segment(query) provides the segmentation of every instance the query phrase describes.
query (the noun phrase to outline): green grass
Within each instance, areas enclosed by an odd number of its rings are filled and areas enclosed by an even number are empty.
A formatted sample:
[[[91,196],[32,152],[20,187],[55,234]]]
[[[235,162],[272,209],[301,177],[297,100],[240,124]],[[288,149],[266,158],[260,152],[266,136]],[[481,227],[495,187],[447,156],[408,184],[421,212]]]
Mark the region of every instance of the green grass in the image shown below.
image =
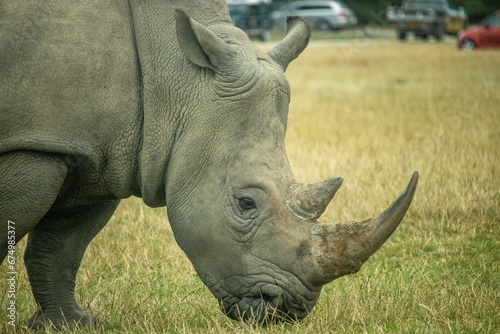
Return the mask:
[[[61,333],[493,333],[500,328],[500,60],[499,51],[459,52],[452,43],[398,43],[355,40],[335,44],[327,42],[312,43],[302,56],[290,66],[287,74],[293,90],[287,137],[288,154],[298,181],[309,182],[337,175],[344,176],[344,184],[321,221],[363,220],[379,213],[403,190],[413,171],[418,170],[421,176],[414,202],[402,224],[386,244],[354,275],[341,278],[326,286],[316,307],[305,320],[297,324],[281,324],[262,328],[229,320],[218,309],[217,302],[197,277],[190,264],[175,243],[163,209],[149,209],[138,199],[125,199],[110,222],[89,246],[78,276],[77,298],[84,309],[106,321],[104,325],[93,331],[73,329]],[[35,309],[20,254],[16,268],[20,274],[16,296],[18,316],[17,332],[24,332],[26,322]],[[2,283],[0,290],[0,332],[14,332],[6,323],[6,289]],[[4,280],[7,269],[4,263],[1,268],[0,279]],[[18,254],[23,253],[24,240],[17,246]]]

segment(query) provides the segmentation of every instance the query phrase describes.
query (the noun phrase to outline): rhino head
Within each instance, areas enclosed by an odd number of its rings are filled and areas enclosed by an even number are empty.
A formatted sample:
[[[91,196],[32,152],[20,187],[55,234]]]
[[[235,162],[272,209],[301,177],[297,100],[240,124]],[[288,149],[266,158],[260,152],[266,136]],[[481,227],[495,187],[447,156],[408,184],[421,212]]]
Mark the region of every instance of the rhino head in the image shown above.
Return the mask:
[[[229,24],[222,24],[205,27],[189,17],[182,11],[176,11],[177,39],[189,65],[198,71],[197,84],[201,85],[197,98],[203,98],[203,105],[184,122],[168,165],[165,190],[168,215],[177,242],[193,264],[199,276],[218,300],[224,312],[233,319],[254,319],[261,322],[302,319],[310,312],[318,299],[323,285],[343,275],[357,272],[362,264],[383,244],[400,223],[412,200],[418,177],[415,172],[407,188],[395,202],[377,218],[366,221],[340,224],[322,224],[317,221],[342,183],[342,178],[337,178],[310,184],[302,184],[295,181],[285,152],[285,137],[290,91],[284,72],[288,64],[302,52],[310,38],[310,29],[306,21],[297,17],[288,18],[287,37],[266,54],[254,47],[243,33]]]

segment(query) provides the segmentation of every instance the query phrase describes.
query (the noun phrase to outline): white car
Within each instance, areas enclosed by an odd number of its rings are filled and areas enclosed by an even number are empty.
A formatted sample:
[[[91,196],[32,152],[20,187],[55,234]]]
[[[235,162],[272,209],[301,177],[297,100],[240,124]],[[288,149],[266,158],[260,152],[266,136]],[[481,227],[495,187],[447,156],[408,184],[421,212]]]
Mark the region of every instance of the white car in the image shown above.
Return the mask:
[[[327,30],[337,30],[347,28],[356,25],[358,21],[353,11],[342,2],[340,1],[294,1],[282,7],[278,10],[272,13],[273,25],[283,30],[286,28],[286,16],[299,16],[305,18],[311,25],[313,29],[326,31]]]

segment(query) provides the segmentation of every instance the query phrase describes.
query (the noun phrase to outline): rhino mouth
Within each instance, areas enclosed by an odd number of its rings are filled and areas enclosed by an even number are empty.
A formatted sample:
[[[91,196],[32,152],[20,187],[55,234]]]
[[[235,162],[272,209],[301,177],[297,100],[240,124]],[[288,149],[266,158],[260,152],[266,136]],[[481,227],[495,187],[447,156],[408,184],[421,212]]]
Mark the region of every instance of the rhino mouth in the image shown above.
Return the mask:
[[[223,311],[229,318],[240,321],[255,321],[261,324],[284,322],[293,322],[299,320],[308,314],[305,312],[298,313],[286,309],[283,304],[282,296],[271,296],[263,294],[259,296],[244,296],[239,302],[231,304],[223,303]]]
[[[230,318],[236,320],[241,320],[245,321],[254,320],[260,323],[273,323],[278,322],[280,318],[286,321],[290,321],[289,313],[284,310],[279,297],[275,297],[263,295],[258,297],[251,296],[242,298],[238,303],[230,305],[223,305],[223,312]]]
[[[260,324],[267,324],[283,322],[296,322],[306,317],[314,306],[319,295],[319,291],[311,296],[311,301],[302,297],[294,298],[290,293],[275,285],[268,284],[260,285],[256,285],[250,291],[238,297],[227,294],[224,298],[220,299],[222,310],[229,318],[240,321],[254,321]]]

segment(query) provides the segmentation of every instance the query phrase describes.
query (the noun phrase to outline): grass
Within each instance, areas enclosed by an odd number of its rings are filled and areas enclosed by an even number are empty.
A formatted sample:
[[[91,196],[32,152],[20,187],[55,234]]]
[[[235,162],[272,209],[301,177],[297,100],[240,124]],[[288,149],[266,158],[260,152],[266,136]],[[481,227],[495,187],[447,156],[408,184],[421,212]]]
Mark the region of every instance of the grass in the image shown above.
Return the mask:
[[[413,170],[418,170],[421,176],[414,202],[402,224],[387,243],[366,263],[358,274],[341,278],[326,286],[314,311],[302,323],[274,325],[262,328],[229,320],[218,309],[217,303],[195,274],[190,264],[175,243],[163,209],[148,209],[137,198],[123,201],[111,221],[89,246],[78,276],[77,297],[84,309],[107,322],[91,332],[86,329],[65,330],[60,333],[493,333],[500,328],[500,94],[500,55],[498,51],[459,52],[452,43],[405,43],[352,41],[313,43],[288,69],[292,98],[287,137],[288,154],[298,181],[312,181],[336,175],[344,176],[344,185],[321,220],[330,221],[361,220],[377,214],[403,190]],[[20,256],[17,265],[19,276],[16,296],[18,319],[15,331],[26,332],[25,325],[35,308]],[[0,290],[0,332],[13,333],[14,329],[6,324],[6,289],[2,283]],[[24,240],[17,246],[18,254],[23,253]],[[3,282],[6,267],[4,262],[0,276]]]

